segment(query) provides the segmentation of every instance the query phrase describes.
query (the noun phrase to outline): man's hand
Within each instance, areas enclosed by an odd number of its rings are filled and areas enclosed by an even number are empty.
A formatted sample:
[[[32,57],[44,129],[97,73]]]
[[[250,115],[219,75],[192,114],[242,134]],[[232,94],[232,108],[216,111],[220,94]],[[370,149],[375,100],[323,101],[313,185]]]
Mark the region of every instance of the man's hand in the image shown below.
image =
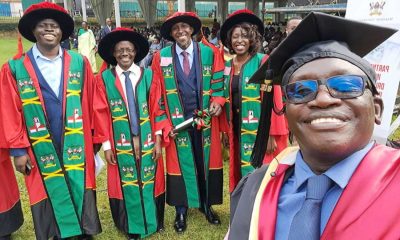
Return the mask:
[[[156,160],[160,158],[162,154],[161,141],[161,137],[160,135],[156,135],[156,141],[155,146],[153,150],[152,156],[153,160]]]
[[[26,155],[15,157],[14,158],[14,163],[16,170],[24,175],[29,175],[30,170],[29,168],[27,172],[27,165],[33,167],[29,156],[28,154],[24,154]]]
[[[212,116],[219,116],[222,112],[222,106],[219,104],[215,102],[211,102],[209,109],[209,114]]]
[[[174,133],[172,129],[169,133],[169,137],[173,139],[175,139],[178,133]]]
[[[116,160],[113,152],[110,148],[109,150],[104,151],[104,155],[106,160],[108,164],[114,165],[116,164]]]
[[[266,153],[269,154],[273,153],[276,150],[277,146],[276,142],[274,137],[270,135],[268,139],[267,148]]]

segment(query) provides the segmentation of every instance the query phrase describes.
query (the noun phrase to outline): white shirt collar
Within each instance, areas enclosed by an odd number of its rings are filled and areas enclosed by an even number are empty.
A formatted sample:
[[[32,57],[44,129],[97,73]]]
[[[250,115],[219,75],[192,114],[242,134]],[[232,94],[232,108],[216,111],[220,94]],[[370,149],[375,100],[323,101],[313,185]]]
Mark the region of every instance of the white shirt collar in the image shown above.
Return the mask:
[[[46,60],[53,61],[57,59],[57,58],[61,58],[63,55],[63,51],[60,45],[59,47],[59,51],[57,56],[53,59],[49,59],[49,58],[44,56],[39,50],[37,47],[37,44],[35,43],[32,48],[32,53],[35,59],[39,58],[39,57]]]
[[[140,75],[140,68],[141,67],[137,66],[134,62],[127,71],[130,71],[131,73],[132,74],[138,78]],[[117,64],[116,69],[115,67],[117,75],[120,77],[124,74],[122,73],[126,71],[124,70]]]
[[[176,52],[179,57],[183,51],[185,51],[190,55],[192,55],[194,50],[193,41],[194,40],[191,40],[191,44],[189,46],[186,50],[183,50],[177,43],[176,46]]]

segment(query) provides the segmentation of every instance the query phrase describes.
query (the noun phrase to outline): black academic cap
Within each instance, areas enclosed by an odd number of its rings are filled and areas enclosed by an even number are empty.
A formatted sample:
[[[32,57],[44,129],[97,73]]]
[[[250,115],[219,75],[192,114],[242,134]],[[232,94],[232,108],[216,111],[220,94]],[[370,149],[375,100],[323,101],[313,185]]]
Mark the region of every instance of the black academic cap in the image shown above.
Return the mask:
[[[286,84],[293,72],[305,64],[319,58],[339,58],[347,61],[359,67],[367,76],[371,84],[373,93],[377,93],[375,86],[376,79],[374,70],[368,62],[362,58],[396,32],[397,30],[364,23],[330,15],[316,12],[311,12],[297,27],[271,54],[268,59],[256,72],[250,79],[250,83],[257,83],[264,84],[272,80],[272,84]],[[255,144],[252,155],[252,164],[255,168],[261,166],[266,150],[270,127],[270,120],[272,111],[282,113],[283,109],[275,109],[273,101],[273,88],[263,87],[266,89],[272,89],[272,91],[263,93],[262,110]]]
[[[375,74],[371,70],[368,62],[362,59],[362,58],[396,32],[398,30],[378,26],[321,13],[315,12],[311,12],[297,27],[271,54],[267,62],[254,74],[250,80],[251,83],[264,83],[264,79],[272,79],[274,84],[282,84],[297,69],[306,63],[316,59],[329,57],[340,58],[350,62],[359,67],[364,71],[373,83],[375,82]],[[290,69],[290,75],[284,74]]]

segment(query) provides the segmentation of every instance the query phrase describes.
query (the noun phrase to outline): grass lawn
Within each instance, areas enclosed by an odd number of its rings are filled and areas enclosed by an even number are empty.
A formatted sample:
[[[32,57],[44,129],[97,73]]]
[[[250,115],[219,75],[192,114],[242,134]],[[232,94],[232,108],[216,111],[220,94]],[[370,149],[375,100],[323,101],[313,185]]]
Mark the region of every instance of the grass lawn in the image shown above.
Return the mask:
[[[228,171],[226,170],[224,173],[225,188],[224,186],[224,204],[222,205],[213,207],[221,218],[222,224],[219,226],[213,226],[208,223],[203,214],[202,214],[196,209],[190,209],[188,215],[187,229],[185,233],[180,235],[176,234],[173,228],[173,223],[175,216],[175,209],[167,205],[165,215],[165,231],[159,234],[155,234],[145,239],[164,239],[187,240],[206,240],[223,239],[228,228],[229,220],[229,207],[228,178]],[[97,179],[97,205],[100,217],[103,232],[95,237],[95,239],[126,239],[126,237],[115,228],[112,218],[107,194],[106,177],[106,172],[104,168]],[[21,199],[23,207],[24,217],[25,222],[19,230],[13,235],[13,239],[29,240],[35,238],[32,219],[29,204],[28,197],[22,174],[17,173],[18,184],[21,194]],[[226,161],[224,168],[228,170],[228,165]]]
[[[198,210],[194,209],[189,210],[188,216],[187,229],[185,233],[180,235],[176,234],[173,228],[173,223],[175,215],[175,209],[167,205],[165,215],[165,232],[153,235],[146,239],[155,239],[198,240],[223,239],[228,228],[229,220],[229,204],[228,181],[228,163],[225,162],[224,180],[225,184],[224,189],[224,204],[219,206],[214,206],[214,210],[217,212],[221,219],[223,225],[217,226],[213,226],[209,224],[203,215]],[[118,231],[114,225],[112,218],[107,194],[106,177],[106,172],[104,168],[97,179],[97,192],[98,204],[97,204],[103,231],[102,233],[95,237],[95,239],[126,239],[125,235]],[[13,239],[21,239],[26,240],[35,239],[33,224],[29,204],[27,193],[22,175],[18,173],[16,173],[21,194],[21,199],[23,207],[25,221],[22,227],[13,235]],[[1,65],[14,56],[17,51],[17,40],[14,38],[0,38],[0,63]],[[24,39],[24,50],[27,50],[33,45]],[[98,67],[101,67],[101,58],[97,58]]]

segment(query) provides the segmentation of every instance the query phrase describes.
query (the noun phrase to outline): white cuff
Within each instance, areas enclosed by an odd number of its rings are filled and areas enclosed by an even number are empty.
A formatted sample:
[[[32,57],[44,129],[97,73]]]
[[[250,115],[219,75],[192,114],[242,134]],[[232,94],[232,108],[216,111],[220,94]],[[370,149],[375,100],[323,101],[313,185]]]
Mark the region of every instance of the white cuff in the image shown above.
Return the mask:
[[[162,135],[162,130],[159,130],[155,132],[155,135]]]
[[[111,149],[111,145],[110,141],[106,141],[102,143],[103,149],[103,151],[106,151]]]

